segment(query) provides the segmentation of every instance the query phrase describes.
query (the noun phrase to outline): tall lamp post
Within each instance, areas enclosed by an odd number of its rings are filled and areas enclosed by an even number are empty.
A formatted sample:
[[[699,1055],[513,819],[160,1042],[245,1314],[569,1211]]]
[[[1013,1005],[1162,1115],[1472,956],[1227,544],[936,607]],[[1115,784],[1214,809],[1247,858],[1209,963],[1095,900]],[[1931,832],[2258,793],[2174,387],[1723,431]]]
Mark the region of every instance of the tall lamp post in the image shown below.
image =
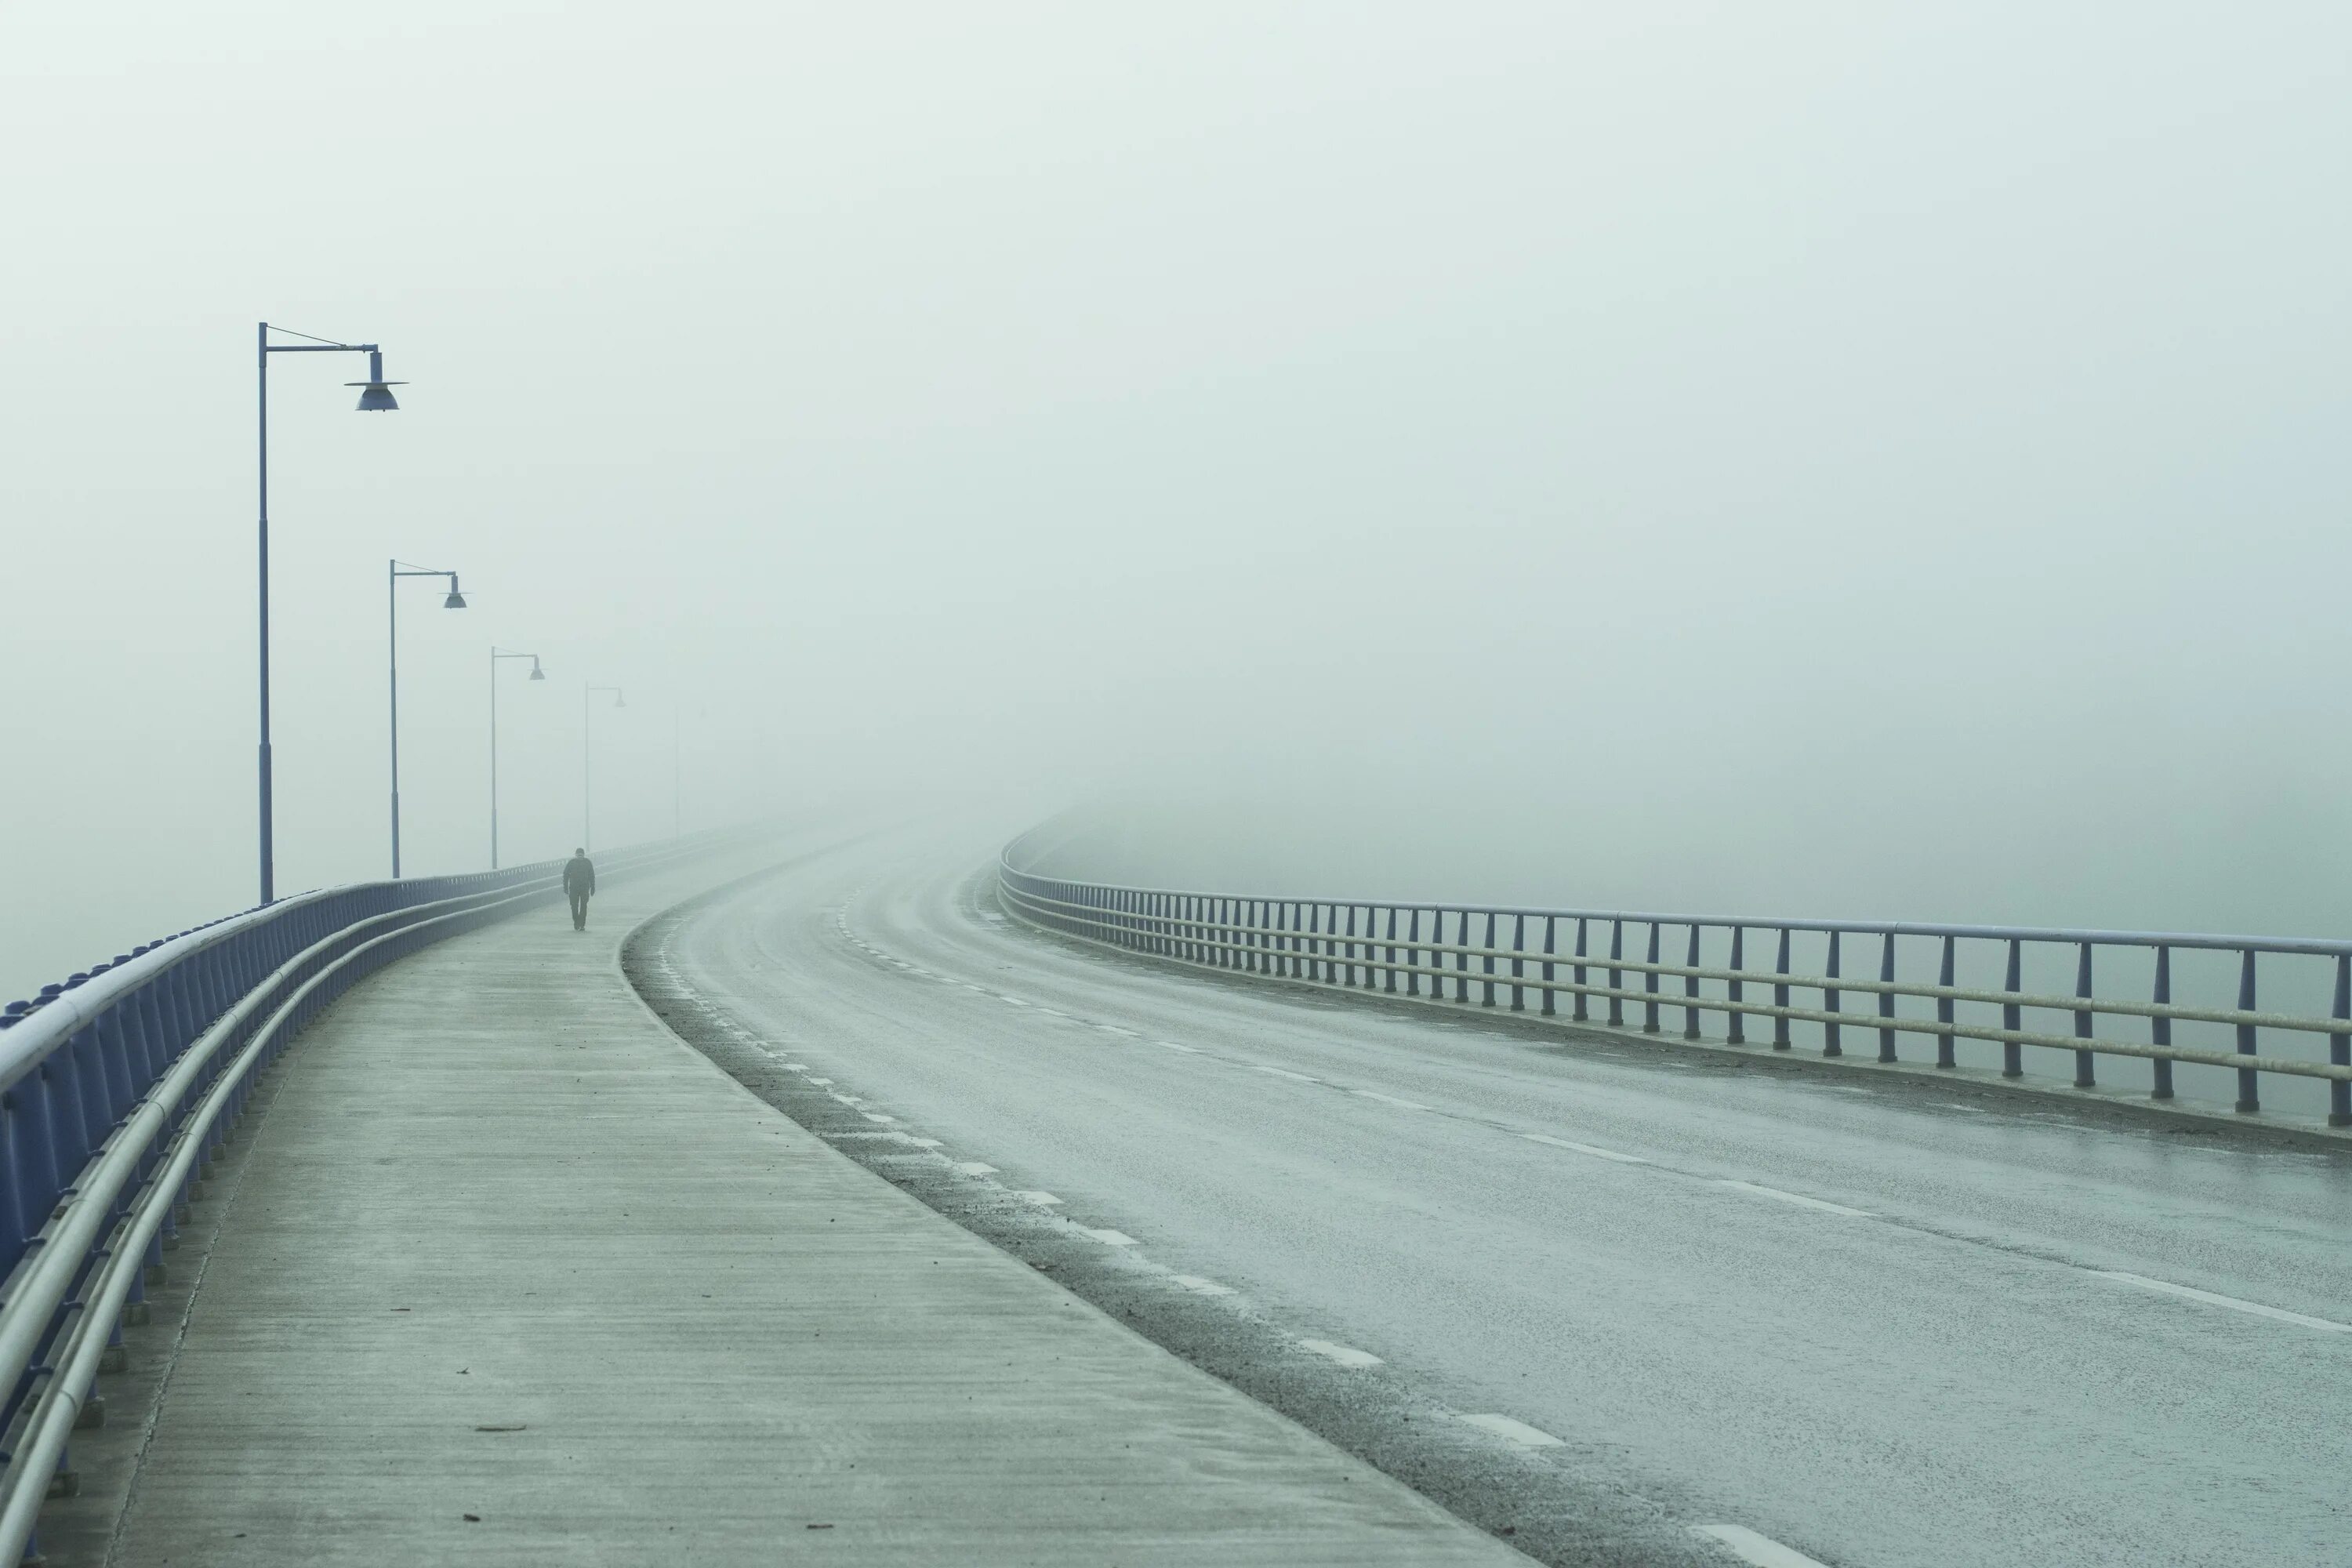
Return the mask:
[[[459,589],[457,573],[413,568],[394,559],[388,562],[388,605],[390,725],[391,838],[392,878],[396,880],[401,877],[401,820],[398,765],[397,602],[397,581],[409,577],[446,577],[449,583],[443,607],[457,611],[467,607]]]
[[[398,405],[389,387],[402,384],[384,381],[380,347],[374,344],[353,344],[315,338],[263,322],[257,326],[258,402],[257,405],[258,541],[258,690],[259,700],[258,789],[259,901],[265,905],[274,901],[274,843],[270,713],[268,415],[268,377],[270,354],[290,353],[365,353],[370,356],[369,380],[348,384],[363,387],[357,406],[358,411],[394,411]],[[300,343],[272,343],[272,331],[307,340]]]
[[[532,681],[546,680],[538,655],[504,651],[493,645],[490,651],[490,741],[489,744],[490,821],[489,843],[491,869],[496,870],[499,864],[498,816],[498,665],[502,660],[529,658],[532,664],[528,679]]]
[[[590,744],[590,716],[593,695],[608,691],[614,697],[614,709],[625,709],[625,701],[620,687],[589,685],[583,690],[583,823],[582,844],[583,849],[593,847],[593,798],[591,785],[593,750]]]

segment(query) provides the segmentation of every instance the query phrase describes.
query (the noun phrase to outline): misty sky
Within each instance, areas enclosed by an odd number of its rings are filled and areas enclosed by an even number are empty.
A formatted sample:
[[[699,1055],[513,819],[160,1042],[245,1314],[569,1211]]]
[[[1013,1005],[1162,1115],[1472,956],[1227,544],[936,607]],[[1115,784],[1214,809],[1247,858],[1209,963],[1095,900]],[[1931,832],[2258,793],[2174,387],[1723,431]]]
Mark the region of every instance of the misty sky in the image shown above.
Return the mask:
[[[849,802],[983,795],[1009,829],[1073,800],[1119,802],[1123,864],[1600,905],[2347,931],[2347,658],[2352,11],[2302,5],[0,5],[0,512],[10,591],[0,622],[0,994],[253,898],[253,323],[384,344],[404,411],[352,414],[356,359],[281,356],[272,371],[280,890],[384,874],[383,561],[462,572],[471,610],[411,584],[403,602],[404,792],[411,872],[486,864],[485,658],[491,641],[543,654],[551,680],[502,688],[507,857],[557,855],[579,839],[581,681],[624,685],[629,709],[598,717],[600,843],[667,834],[677,737],[686,826]]]

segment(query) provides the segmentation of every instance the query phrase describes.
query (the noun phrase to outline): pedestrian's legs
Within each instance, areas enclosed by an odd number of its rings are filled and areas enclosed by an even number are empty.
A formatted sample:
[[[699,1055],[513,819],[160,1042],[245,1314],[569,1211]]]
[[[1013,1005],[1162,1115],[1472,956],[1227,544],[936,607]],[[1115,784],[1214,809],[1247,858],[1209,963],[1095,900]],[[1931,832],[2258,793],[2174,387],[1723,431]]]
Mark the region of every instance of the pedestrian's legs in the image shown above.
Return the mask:
[[[587,897],[584,893],[575,892],[569,897],[574,927],[575,931],[584,931]]]

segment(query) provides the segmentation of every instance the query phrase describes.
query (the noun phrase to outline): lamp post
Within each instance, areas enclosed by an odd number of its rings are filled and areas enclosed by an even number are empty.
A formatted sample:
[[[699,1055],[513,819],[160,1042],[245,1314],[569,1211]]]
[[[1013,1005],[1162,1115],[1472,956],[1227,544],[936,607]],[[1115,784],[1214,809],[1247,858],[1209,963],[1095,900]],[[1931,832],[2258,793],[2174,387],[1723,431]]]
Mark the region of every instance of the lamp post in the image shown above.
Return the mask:
[[[625,701],[620,687],[590,685],[583,689],[583,823],[582,844],[583,849],[593,847],[593,799],[591,786],[593,752],[590,742],[590,716],[593,695],[608,691],[614,697],[614,709],[625,709]]]
[[[449,587],[443,605],[446,609],[466,609],[457,573],[414,568],[392,559],[388,563],[388,608],[390,724],[391,840],[392,878],[396,880],[401,877],[401,823],[398,764],[397,615],[397,582],[404,577],[447,577]]]
[[[532,664],[528,679],[533,682],[546,679],[538,657],[534,654],[504,651],[493,645],[490,651],[490,738],[489,746],[490,808],[489,840],[491,870],[499,869],[498,792],[498,689],[497,674],[500,660],[530,658]]]
[[[257,759],[259,900],[264,906],[274,901],[274,844],[270,714],[268,416],[268,375],[270,354],[289,353],[365,353],[371,357],[368,381],[348,384],[364,388],[357,405],[358,411],[394,411],[398,405],[389,387],[401,384],[384,381],[380,347],[374,344],[352,344],[315,338],[282,328],[273,329],[265,321],[257,326],[258,399],[257,403],[258,549],[258,682],[259,739]],[[272,330],[308,341],[298,344],[271,343]]]

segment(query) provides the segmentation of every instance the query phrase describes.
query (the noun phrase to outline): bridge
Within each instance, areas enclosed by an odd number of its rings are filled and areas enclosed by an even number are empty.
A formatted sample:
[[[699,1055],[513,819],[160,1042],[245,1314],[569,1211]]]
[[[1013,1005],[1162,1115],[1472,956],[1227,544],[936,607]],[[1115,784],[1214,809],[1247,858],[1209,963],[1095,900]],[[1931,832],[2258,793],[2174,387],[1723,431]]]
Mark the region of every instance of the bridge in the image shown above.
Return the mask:
[[[1092,876],[1083,844],[947,825],[851,830],[814,824],[709,835],[604,856],[591,931],[572,931],[551,864],[305,894],[149,944],[11,1005],[0,1034],[0,1344],[8,1382],[0,1555],[61,1564],[761,1562],[1087,1563],[2330,1563],[2345,1560],[2343,1420],[2352,1384],[2352,943],[2201,933],[2062,931],[1431,902],[1315,889],[1144,889]]]

